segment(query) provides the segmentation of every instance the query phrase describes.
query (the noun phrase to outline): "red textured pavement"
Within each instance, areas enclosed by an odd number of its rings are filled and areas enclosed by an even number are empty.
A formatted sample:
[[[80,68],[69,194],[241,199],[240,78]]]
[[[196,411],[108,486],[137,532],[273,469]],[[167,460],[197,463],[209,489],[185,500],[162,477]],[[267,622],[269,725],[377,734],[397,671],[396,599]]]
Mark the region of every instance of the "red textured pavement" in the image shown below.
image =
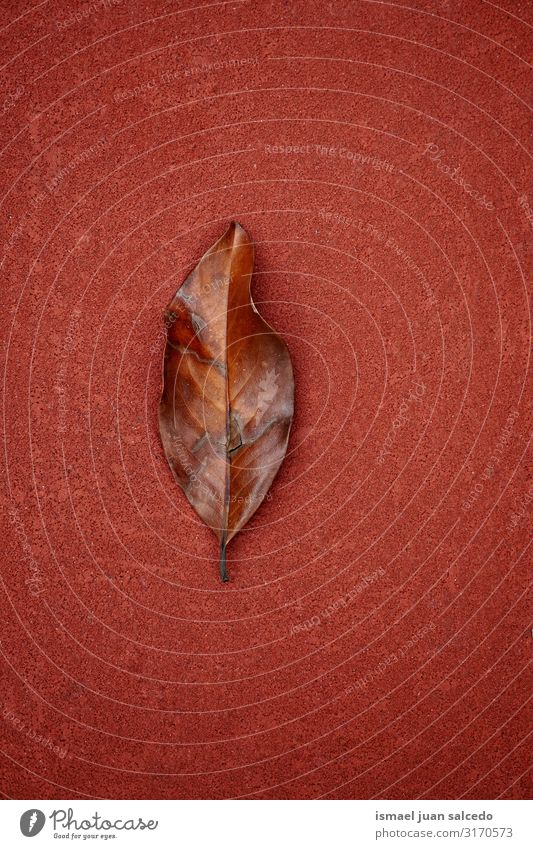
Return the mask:
[[[3,0],[2,13],[0,252],[3,290],[3,483],[1,791],[14,798],[523,798],[527,796],[531,632],[526,608],[532,508],[530,306],[533,190],[529,149],[533,4],[521,0],[288,2],[125,0]],[[257,244],[254,296],[260,310],[289,344],[296,377],[296,414],[287,457],[266,502],[228,549],[231,583],[219,583],[216,538],[196,517],[165,464],[157,433],[164,308],[186,274],[235,217]]]

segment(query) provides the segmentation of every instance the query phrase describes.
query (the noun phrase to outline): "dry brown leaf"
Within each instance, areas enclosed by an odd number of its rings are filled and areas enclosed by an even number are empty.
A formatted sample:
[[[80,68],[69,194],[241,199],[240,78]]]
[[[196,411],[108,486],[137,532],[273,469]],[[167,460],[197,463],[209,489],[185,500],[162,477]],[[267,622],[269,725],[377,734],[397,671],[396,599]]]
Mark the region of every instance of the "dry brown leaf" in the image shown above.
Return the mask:
[[[180,288],[166,310],[167,341],[164,355],[162,396],[159,407],[159,426],[164,451],[174,476],[199,516],[214,530],[220,542],[220,571],[223,581],[228,580],[226,568],[226,545],[248,521],[264,499],[285,455],[293,414],[294,387],[292,366],[287,346],[258,313],[251,298],[250,285],[254,260],[254,248],[245,230],[234,221],[225,233],[207,252]]]

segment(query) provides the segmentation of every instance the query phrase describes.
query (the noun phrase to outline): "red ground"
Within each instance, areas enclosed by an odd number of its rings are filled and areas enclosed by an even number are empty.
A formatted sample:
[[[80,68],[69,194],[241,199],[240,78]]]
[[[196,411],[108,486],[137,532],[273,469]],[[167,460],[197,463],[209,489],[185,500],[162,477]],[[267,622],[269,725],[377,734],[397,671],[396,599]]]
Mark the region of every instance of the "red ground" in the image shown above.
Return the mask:
[[[526,605],[531,479],[528,470],[531,317],[528,296],[533,199],[528,149],[528,76],[533,6],[525,2],[377,2],[238,2],[10,2],[2,4],[2,188],[0,241],[6,306],[2,309],[6,528],[3,565],[2,790],[9,797],[522,798],[527,795],[528,659],[531,644]],[[157,432],[163,309],[188,271],[235,217],[258,243],[254,299],[291,348],[297,383],[297,410],[288,456],[266,503],[229,549],[231,584],[218,583],[215,536],[196,519],[163,460]]]

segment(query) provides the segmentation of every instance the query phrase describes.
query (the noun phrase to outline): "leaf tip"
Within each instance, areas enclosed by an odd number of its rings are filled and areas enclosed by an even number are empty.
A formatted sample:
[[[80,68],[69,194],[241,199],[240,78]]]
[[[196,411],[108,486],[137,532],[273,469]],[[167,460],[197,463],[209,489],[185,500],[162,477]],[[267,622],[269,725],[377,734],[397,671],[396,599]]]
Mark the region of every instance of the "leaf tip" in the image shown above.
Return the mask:
[[[233,237],[241,241],[249,242],[250,240],[249,236],[247,232],[243,226],[236,220],[232,220],[229,226],[229,230]]]

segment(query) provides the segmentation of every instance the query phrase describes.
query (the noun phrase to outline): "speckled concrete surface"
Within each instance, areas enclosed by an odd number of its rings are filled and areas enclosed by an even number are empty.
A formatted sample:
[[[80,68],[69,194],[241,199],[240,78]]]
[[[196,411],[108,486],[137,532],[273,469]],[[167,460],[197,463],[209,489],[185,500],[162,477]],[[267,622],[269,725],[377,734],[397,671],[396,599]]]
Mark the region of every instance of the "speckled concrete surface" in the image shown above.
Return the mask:
[[[529,454],[531,230],[533,226],[529,112],[532,5],[524,2],[273,2],[15,2],[4,0],[2,17],[0,254],[2,263],[4,510],[1,790],[13,798],[490,798],[527,797],[528,665],[531,644],[526,597],[533,489]],[[230,584],[218,583],[215,536],[197,520],[166,467],[156,431],[165,306],[184,276],[235,217],[257,241],[254,300],[290,346],[296,374],[296,415],[287,458],[265,504],[229,548]]]

